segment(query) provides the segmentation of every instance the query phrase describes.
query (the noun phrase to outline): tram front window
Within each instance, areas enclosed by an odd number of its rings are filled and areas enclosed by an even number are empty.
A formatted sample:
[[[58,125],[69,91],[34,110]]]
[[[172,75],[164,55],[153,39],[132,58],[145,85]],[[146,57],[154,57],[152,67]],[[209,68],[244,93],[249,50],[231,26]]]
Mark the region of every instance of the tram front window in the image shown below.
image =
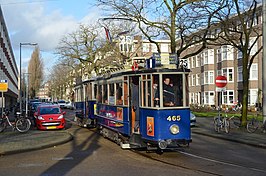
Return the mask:
[[[183,106],[183,79],[182,74],[178,74],[174,75],[163,75],[163,105],[164,107],[179,106]]]
[[[163,104],[165,107],[174,106],[175,104],[175,98],[176,100],[175,96],[176,96],[174,91],[173,84],[169,84],[171,83],[171,81],[169,77],[165,77],[163,83]]]

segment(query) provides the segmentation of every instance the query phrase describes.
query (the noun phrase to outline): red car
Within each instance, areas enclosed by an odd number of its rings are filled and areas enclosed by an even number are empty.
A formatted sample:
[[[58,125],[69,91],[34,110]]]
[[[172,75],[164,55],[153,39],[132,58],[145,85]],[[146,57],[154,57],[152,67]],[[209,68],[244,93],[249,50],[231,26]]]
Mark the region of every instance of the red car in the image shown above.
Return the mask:
[[[58,105],[41,105],[39,106],[38,106],[37,110],[34,114],[36,120],[36,124],[37,128],[41,130],[52,129],[64,129],[65,127],[66,122],[64,117],[65,113],[66,112],[62,111]]]

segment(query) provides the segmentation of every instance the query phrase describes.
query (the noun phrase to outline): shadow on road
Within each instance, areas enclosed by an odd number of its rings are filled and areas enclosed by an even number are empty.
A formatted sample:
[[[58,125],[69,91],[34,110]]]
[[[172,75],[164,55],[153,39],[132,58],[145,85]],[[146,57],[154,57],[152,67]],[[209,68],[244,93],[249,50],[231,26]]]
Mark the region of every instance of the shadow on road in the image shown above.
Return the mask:
[[[98,144],[98,140],[101,136],[99,134],[95,133],[93,133],[86,139],[80,144],[78,144],[78,142],[76,138],[75,137],[79,132],[83,128],[79,128],[75,130],[73,135],[74,137],[72,148],[72,152],[71,152],[65,156],[66,157],[59,159],[55,159],[59,161],[41,174],[39,174],[43,176],[58,175],[65,175],[74,168],[78,165],[84,160],[91,155],[97,150],[100,148],[100,145]],[[78,157],[73,159],[73,155],[74,157],[76,153],[80,153],[79,152],[83,154]],[[71,162],[65,160],[72,159]],[[67,163],[67,167],[64,166],[66,166],[65,162],[69,162]]]

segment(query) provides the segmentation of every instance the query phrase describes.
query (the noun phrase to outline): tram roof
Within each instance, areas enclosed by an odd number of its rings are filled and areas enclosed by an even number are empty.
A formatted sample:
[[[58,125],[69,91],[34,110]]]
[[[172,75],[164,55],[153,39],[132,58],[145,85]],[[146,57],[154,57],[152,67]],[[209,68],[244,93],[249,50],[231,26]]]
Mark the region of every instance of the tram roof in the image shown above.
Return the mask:
[[[141,74],[158,73],[168,73],[172,72],[179,73],[189,73],[190,71],[190,69],[182,68],[175,69],[163,68],[155,68],[151,69],[143,69],[132,71],[134,70],[121,70],[117,72],[113,72],[105,73],[105,74],[94,77],[91,78],[87,80],[82,82],[82,83],[76,85],[84,84],[98,80],[101,80],[113,78],[126,75],[136,75]]]

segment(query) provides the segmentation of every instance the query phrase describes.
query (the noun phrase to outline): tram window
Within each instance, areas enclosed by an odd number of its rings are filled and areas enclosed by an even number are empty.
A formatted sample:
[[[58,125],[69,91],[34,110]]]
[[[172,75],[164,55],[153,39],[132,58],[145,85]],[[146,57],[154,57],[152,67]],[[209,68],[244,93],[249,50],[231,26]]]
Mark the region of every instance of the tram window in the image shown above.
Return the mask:
[[[163,103],[164,107],[175,106],[183,106],[183,79],[182,74],[178,74],[174,75],[163,75]]]
[[[102,101],[102,85],[99,85],[98,90],[97,97],[98,95],[97,99],[100,104]]]
[[[87,93],[88,99],[90,99],[91,101],[92,97],[92,85],[90,82],[89,85],[88,84],[86,95]]]
[[[107,85],[108,84],[104,84],[103,87],[103,99],[102,103],[108,103],[107,94],[108,96],[107,92],[108,94]]]
[[[151,107],[151,95],[152,97],[151,92],[151,80],[143,80],[141,86],[142,84],[141,91],[141,105],[145,107]]]
[[[97,98],[97,86],[98,85],[94,84],[94,94],[92,98],[95,99]]]
[[[122,91],[123,93],[122,88],[122,82],[120,83],[116,83],[116,104],[118,105],[122,105],[123,104],[122,97]]]
[[[153,87],[153,92],[152,96],[154,97],[152,97],[153,101],[153,105],[154,107],[158,107],[160,106],[160,102],[159,99],[160,101],[159,93],[159,89],[160,91],[159,86],[159,75],[153,75],[153,85],[152,89]]]
[[[114,89],[114,83],[110,83],[112,84],[109,84],[109,104],[110,104],[114,105],[115,103]]]
[[[143,81],[143,84],[141,85],[143,85],[141,89],[142,89],[141,93],[142,91],[142,96],[141,94],[142,98],[142,106],[146,106],[146,95],[147,97],[146,88],[146,81]]]
[[[186,106],[189,106],[189,90],[188,79],[188,75],[186,75],[185,80],[185,89],[186,93],[185,91],[186,95],[185,94],[186,97]]]
[[[124,88],[124,98],[123,96],[124,100],[124,105],[128,105],[128,92],[129,94],[128,89],[128,83],[126,82],[125,81],[123,86]]]

